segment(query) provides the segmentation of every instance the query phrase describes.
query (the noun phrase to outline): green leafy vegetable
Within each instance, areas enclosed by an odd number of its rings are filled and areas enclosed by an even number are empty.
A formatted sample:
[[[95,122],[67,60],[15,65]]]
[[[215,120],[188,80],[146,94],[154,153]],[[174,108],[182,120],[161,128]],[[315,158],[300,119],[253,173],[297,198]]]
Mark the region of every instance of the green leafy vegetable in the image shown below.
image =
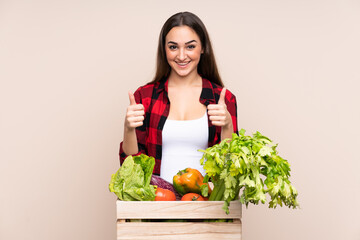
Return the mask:
[[[142,154],[138,156],[128,156],[124,161],[122,165],[116,173],[112,174],[111,181],[109,185],[109,190],[117,195],[120,200],[129,201],[151,201],[155,199],[155,191],[154,186],[150,184],[152,173],[155,163],[154,158]]]
[[[276,147],[268,137],[264,136],[257,132],[252,137],[244,135],[246,130],[242,129],[239,135],[233,134],[232,139],[226,139],[219,143],[205,150],[198,150],[204,153],[200,161],[203,166],[207,176],[205,176],[204,181],[208,181],[209,177],[214,184],[214,188],[208,200],[217,201],[225,201],[223,208],[228,214],[230,201],[237,199],[241,190],[240,202],[248,206],[249,203],[256,204],[266,202],[266,193],[270,196],[269,208],[274,208],[278,205],[282,206],[282,204],[289,207],[295,208],[299,205],[297,201],[297,191],[291,184],[289,180],[290,174],[290,167],[289,163],[277,154]],[[202,194],[206,194],[205,190]]]

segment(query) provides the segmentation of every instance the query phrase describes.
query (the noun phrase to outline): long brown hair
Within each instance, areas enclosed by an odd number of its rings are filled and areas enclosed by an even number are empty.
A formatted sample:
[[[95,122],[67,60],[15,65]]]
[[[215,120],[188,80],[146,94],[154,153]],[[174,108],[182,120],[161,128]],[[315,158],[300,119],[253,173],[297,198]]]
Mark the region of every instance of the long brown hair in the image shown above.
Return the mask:
[[[157,55],[156,73],[151,83],[154,83],[162,80],[170,75],[171,68],[167,61],[165,49],[165,38],[168,33],[173,27],[182,26],[187,26],[193,29],[199,37],[203,50],[197,69],[200,76],[209,80],[223,87],[224,86],[218,71],[210,39],[207,31],[205,26],[198,16],[192,13],[188,12],[179,12],[170,17],[165,23],[162,28],[159,37]]]

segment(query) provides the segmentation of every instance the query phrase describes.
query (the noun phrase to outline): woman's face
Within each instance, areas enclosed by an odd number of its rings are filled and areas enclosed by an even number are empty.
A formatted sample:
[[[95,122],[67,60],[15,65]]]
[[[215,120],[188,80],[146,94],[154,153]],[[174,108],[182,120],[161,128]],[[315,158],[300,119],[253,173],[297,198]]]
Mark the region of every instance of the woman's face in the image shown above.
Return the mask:
[[[184,77],[188,76],[191,74],[197,73],[197,66],[200,60],[201,54],[203,52],[200,40],[198,36],[194,30],[187,26],[179,26],[171,29],[166,36],[165,41],[165,49],[167,60],[171,68],[173,73],[175,73],[179,76]]]

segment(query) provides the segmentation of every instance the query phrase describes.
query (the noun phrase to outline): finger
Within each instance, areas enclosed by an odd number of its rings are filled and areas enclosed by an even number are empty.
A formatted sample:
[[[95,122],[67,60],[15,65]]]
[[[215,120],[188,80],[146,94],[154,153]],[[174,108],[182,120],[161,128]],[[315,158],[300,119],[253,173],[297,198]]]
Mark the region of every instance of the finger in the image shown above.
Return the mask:
[[[220,98],[219,99],[218,104],[225,104],[225,98],[226,88],[224,87],[221,92],[220,94]]]
[[[131,126],[129,127],[135,128],[143,125],[143,122],[141,121],[139,122],[132,123],[128,124]]]
[[[226,118],[226,116],[211,116],[208,118],[212,121],[220,121],[225,122]]]
[[[132,117],[128,117],[128,120],[130,123],[141,122],[144,120],[144,116],[130,116]]]
[[[226,112],[225,113],[225,109],[216,109],[212,110],[208,110],[208,115],[211,116],[225,116]]]
[[[224,121],[212,121],[212,124],[216,126],[224,126],[225,125]]]
[[[227,105],[223,104],[209,104],[207,107],[208,110],[221,110],[225,109],[225,106]]]
[[[136,105],[136,103],[134,95],[131,91],[128,92],[130,103],[130,105]]]
[[[144,106],[141,104],[135,104],[137,105],[132,105],[128,106],[128,111],[135,111],[144,110]]]
[[[145,114],[146,113],[142,110],[139,110],[131,112],[131,115],[134,116],[144,116]]]
[[[128,118],[133,117],[144,117],[145,114],[144,111],[130,111],[126,113],[126,117]]]

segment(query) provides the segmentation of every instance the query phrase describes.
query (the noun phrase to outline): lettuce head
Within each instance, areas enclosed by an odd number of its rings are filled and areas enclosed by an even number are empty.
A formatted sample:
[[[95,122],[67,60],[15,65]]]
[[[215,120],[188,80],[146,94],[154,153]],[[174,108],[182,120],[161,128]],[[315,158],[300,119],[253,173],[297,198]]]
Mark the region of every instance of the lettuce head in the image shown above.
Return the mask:
[[[149,156],[142,154],[138,156],[128,156],[124,161],[122,165],[116,173],[111,175],[111,181],[109,187],[110,192],[114,192],[120,200],[127,201],[151,201],[155,199],[155,189],[153,185],[150,185],[151,178],[155,162],[154,158]]]

